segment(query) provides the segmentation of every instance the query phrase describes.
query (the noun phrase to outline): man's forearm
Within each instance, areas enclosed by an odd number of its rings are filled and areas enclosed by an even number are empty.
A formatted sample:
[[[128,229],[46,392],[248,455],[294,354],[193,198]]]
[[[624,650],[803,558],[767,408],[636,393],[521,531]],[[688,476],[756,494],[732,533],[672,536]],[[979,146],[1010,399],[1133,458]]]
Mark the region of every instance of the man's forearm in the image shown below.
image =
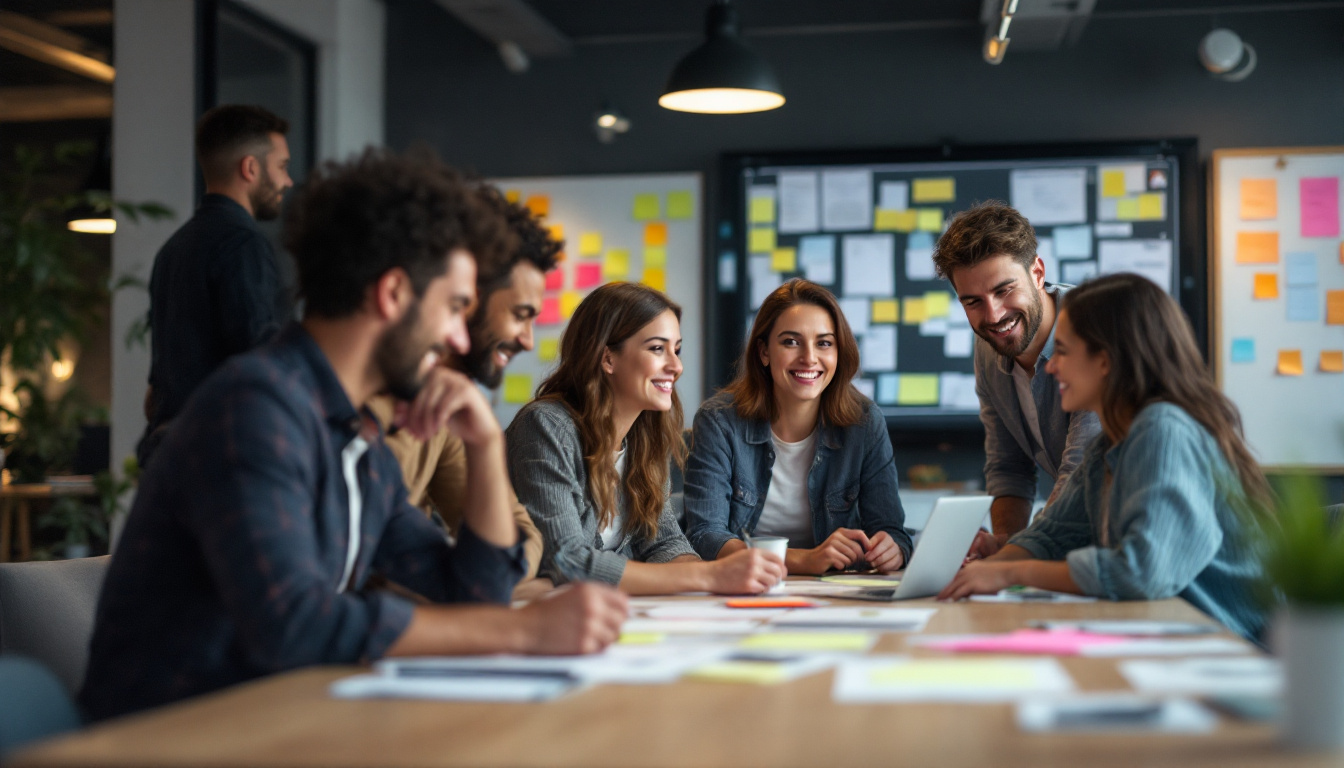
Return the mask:
[[[1032,501],[1025,498],[1010,496],[1000,496],[993,500],[990,510],[993,532],[1002,541],[1024,530],[1029,522],[1032,508]]]
[[[525,615],[501,606],[436,606],[416,606],[410,624],[387,652],[387,656],[471,655],[498,653],[524,653],[528,651],[530,637]]]
[[[480,538],[498,547],[510,547],[517,543],[517,527],[513,517],[511,496],[503,447],[503,438],[501,436],[482,445],[469,445],[465,446],[467,469],[466,499],[463,505],[463,519]]]

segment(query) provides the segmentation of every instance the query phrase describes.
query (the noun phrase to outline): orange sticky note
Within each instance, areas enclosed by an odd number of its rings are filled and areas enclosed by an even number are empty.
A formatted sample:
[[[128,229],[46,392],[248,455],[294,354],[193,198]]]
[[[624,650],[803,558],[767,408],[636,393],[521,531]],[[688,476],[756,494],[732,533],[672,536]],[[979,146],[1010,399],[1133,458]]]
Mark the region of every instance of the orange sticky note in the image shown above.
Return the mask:
[[[1237,232],[1236,262],[1241,264],[1264,263],[1279,263],[1279,234],[1275,232]]]
[[[644,270],[641,282],[654,289],[660,291],[666,291],[666,273],[665,269],[657,268],[649,268]]]
[[[1277,273],[1255,273],[1254,278],[1254,286],[1253,295],[1255,299],[1262,300],[1279,298],[1278,276]]]
[[[553,224],[548,227],[550,238],[557,241],[563,241],[564,237],[564,229],[562,224]]]
[[[1271,220],[1277,218],[1277,189],[1276,180],[1272,179],[1242,179],[1241,184],[1240,217],[1243,220]]]
[[[520,200],[521,196],[520,192],[517,189],[505,190],[505,197],[507,202],[516,203]]]
[[[1286,376],[1301,376],[1303,372],[1303,359],[1301,350],[1279,350],[1277,373],[1281,375]]]
[[[1331,290],[1326,292],[1326,324],[1331,325],[1344,325],[1344,290]]]
[[[1320,370],[1324,372],[1333,373],[1344,373],[1344,350],[1325,350],[1321,352],[1320,363]]]
[[[809,608],[819,606],[817,602],[800,597],[766,598],[733,598],[725,601],[725,605],[730,608],[749,609],[788,608]]]
[[[545,195],[534,195],[528,197],[524,205],[537,217],[544,217],[549,214],[550,198]]]
[[[650,222],[645,225],[644,232],[644,244],[648,246],[662,246],[667,244],[667,224],[660,222]]]
[[[1341,264],[1344,264],[1344,242],[1341,242],[1339,251],[1340,251],[1339,259]]]

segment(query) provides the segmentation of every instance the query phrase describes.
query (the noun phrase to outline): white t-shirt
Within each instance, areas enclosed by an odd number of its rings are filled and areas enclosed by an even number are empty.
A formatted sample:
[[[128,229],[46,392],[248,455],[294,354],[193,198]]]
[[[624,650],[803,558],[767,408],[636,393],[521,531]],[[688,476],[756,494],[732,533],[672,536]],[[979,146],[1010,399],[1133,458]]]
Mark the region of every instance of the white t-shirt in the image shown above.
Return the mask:
[[[796,443],[784,442],[771,431],[775,454],[770,483],[762,513],[755,530],[756,535],[783,536],[789,538],[789,546],[795,548],[809,548],[815,545],[812,522],[812,513],[807,485],[809,473],[815,457],[817,430],[806,438]]]
[[[614,551],[618,549],[622,539],[623,525],[625,513],[624,496],[622,483],[626,464],[626,449],[624,445],[615,455],[615,468],[618,479],[618,485],[616,497],[616,514],[613,518],[611,524],[601,532],[602,550],[607,551]]]
[[[346,563],[336,592],[341,593],[345,591],[349,583],[358,555],[361,540],[362,496],[358,482],[357,465],[369,448],[369,443],[361,436],[357,435],[342,451],[342,470],[348,493],[348,541]]]
[[[1032,392],[1032,383],[1033,375],[1029,373],[1014,361],[1012,365],[1014,383],[1021,410],[1035,442],[1035,449],[1039,451],[1045,448],[1037,409]]]

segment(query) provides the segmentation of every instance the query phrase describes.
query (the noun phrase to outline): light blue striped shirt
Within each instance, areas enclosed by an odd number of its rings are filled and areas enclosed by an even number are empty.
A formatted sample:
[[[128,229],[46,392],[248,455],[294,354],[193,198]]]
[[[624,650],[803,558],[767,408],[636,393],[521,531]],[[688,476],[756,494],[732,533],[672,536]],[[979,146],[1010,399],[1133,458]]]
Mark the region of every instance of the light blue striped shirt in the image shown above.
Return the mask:
[[[1043,560],[1067,560],[1071,577],[1085,594],[1112,600],[1182,598],[1244,637],[1258,640],[1265,625],[1264,607],[1256,601],[1256,585],[1262,573],[1243,513],[1244,495],[1239,481],[1210,433],[1179,406],[1159,401],[1138,412],[1125,439],[1113,446],[1104,434],[1094,439],[1048,515],[1039,516],[1027,530],[1009,540]],[[1108,488],[1106,470],[1113,476]]]

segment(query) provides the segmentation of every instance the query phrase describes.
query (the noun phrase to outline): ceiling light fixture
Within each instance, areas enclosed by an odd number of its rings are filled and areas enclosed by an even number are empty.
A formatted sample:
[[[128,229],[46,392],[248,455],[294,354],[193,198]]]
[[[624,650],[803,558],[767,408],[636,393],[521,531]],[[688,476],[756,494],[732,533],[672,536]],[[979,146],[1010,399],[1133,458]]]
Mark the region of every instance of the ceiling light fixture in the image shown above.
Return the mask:
[[[784,105],[785,99],[775,75],[765,60],[745,45],[740,38],[740,28],[736,12],[727,0],[717,0],[707,9],[705,26],[706,42],[681,59],[670,76],[664,93],[659,99],[660,106],[677,111],[717,114],[749,113],[774,109]]]
[[[1255,48],[1245,43],[1232,29],[1220,28],[1208,33],[1201,41],[1198,52],[1201,63],[1212,76],[1218,79],[1230,82],[1240,82],[1253,72],[1257,63]]]
[[[116,221],[112,218],[81,218],[68,221],[67,228],[71,231],[82,233],[99,234],[114,234],[116,230]]]
[[[612,104],[608,101],[597,114],[594,119],[594,127],[598,140],[603,144],[611,143],[617,135],[627,132],[631,126],[631,121]]]
[[[1017,10],[1018,0],[1004,0],[997,24],[990,24],[986,29],[986,37],[982,53],[984,60],[991,65],[997,65],[1002,63],[1010,40],[1008,33],[1013,17]]]

